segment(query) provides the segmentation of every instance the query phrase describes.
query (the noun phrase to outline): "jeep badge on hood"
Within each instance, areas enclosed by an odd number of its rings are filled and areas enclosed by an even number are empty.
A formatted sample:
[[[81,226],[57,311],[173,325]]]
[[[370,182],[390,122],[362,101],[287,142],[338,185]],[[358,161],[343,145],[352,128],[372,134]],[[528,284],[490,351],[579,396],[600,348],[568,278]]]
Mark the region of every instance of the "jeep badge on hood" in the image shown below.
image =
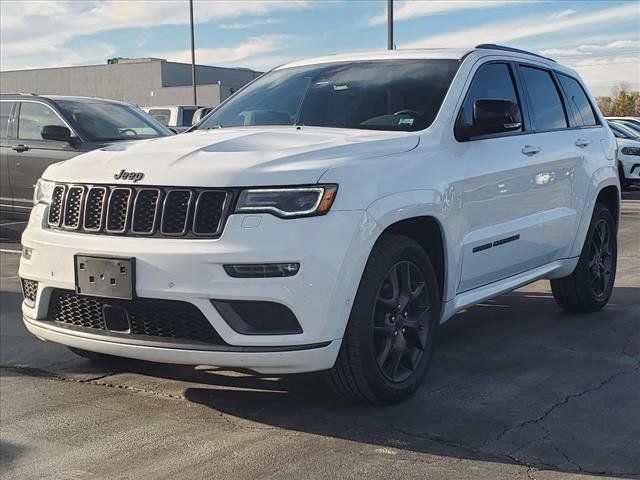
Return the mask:
[[[123,180],[131,180],[135,183],[143,179],[144,177],[144,173],[140,172],[127,172],[126,170],[122,169],[121,171],[115,174],[114,175],[114,179],[118,180],[122,179]]]

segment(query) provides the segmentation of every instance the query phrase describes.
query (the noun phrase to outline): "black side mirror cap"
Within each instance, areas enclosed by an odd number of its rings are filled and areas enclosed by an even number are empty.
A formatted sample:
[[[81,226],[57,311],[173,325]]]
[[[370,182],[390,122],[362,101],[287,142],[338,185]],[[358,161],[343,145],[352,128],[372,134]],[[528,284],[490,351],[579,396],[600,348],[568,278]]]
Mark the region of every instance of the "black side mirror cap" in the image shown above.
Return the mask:
[[[66,142],[70,143],[71,139],[71,132],[68,127],[57,125],[44,125],[41,130],[41,137],[46,140],[52,140]]]
[[[464,116],[462,111],[456,126],[456,139],[463,141],[479,136],[511,132],[520,130],[522,127],[522,118],[520,109],[518,105],[510,100],[502,99],[479,99],[474,102],[472,122],[470,125],[464,121]]]

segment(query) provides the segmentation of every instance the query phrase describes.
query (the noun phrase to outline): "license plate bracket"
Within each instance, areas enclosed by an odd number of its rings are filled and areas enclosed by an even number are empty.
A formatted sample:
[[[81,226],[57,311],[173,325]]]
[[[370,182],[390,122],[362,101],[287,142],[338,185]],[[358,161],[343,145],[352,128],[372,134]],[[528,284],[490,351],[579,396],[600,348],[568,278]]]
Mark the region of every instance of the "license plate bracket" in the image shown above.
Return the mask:
[[[76,293],[89,296],[124,299],[133,300],[135,293],[135,258],[129,257],[100,257],[85,255],[74,255],[75,287]]]

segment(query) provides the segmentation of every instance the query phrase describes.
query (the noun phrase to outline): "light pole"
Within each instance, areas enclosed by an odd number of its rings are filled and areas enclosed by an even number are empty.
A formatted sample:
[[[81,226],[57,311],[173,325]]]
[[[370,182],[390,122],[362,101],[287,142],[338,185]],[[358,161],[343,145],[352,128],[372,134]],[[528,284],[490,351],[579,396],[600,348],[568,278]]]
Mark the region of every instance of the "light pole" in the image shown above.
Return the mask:
[[[198,106],[197,99],[196,74],[195,57],[195,48],[194,31],[193,8],[193,0],[189,0],[190,16],[190,23],[191,45],[191,63],[192,75],[193,97],[193,104]]]
[[[387,50],[394,50],[393,33],[393,0],[387,0],[387,11],[388,15],[387,26]]]

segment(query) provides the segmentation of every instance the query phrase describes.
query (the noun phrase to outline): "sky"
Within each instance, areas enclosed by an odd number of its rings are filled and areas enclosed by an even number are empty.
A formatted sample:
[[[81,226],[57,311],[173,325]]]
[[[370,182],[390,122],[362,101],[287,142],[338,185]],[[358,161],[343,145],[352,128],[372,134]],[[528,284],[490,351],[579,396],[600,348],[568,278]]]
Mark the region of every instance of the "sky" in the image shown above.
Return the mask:
[[[434,1],[430,0],[394,1],[396,48],[471,47],[480,43],[498,43],[542,53],[576,69],[583,77],[594,95],[608,95],[615,85],[625,81],[633,89],[640,90],[640,1],[556,0]],[[190,62],[189,13],[188,0],[118,0],[112,1],[72,0],[22,1],[1,0],[0,5],[0,70],[6,70],[96,64],[103,64],[111,57],[154,57]],[[247,67],[263,71],[293,60],[334,53],[386,49],[386,0],[298,1],[259,0],[194,0],[194,19],[196,26],[196,61],[200,64]]]

